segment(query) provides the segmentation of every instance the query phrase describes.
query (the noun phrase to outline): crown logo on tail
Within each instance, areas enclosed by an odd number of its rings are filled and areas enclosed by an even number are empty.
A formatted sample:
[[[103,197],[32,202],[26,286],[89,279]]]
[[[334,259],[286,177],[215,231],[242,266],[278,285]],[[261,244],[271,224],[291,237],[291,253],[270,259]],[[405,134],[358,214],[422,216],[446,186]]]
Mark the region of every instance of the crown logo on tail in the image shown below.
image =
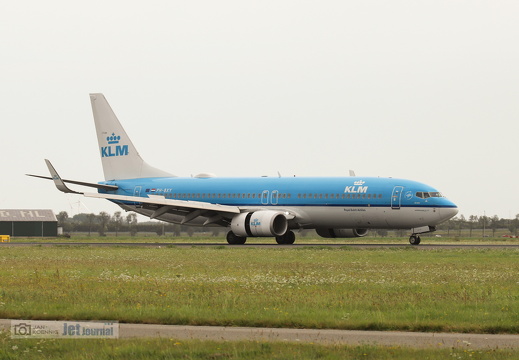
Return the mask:
[[[115,133],[112,133],[112,135],[107,137],[106,139],[108,142],[108,144],[118,144],[120,139],[121,139],[121,136],[116,136]]]

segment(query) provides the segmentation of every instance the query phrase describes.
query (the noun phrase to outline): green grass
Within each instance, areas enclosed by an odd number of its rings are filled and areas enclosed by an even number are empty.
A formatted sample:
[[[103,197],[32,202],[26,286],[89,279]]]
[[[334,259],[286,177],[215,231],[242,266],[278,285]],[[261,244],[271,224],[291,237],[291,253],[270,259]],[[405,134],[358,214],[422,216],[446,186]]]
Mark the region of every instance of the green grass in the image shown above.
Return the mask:
[[[56,242],[64,243],[85,242],[97,243],[114,242],[129,243],[127,242],[152,243],[191,243],[228,244],[224,236],[213,237],[205,234],[196,234],[192,237],[186,236],[159,236],[149,233],[140,233],[136,236],[132,236],[122,233],[117,236],[110,234],[104,237],[100,237],[95,234],[89,236],[84,233],[75,233],[69,238],[62,237],[56,238],[31,238],[15,237],[11,238],[11,242],[15,243],[24,242],[39,242],[43,243]],[[402,244],[409,245],[408,235],[403,236],[347,238],[343,239],[328,239],[313,235],[302,236],[296,232],[296,243],[316,245],[323,244]],[[450,236],[444,235],[438,238],[434,234],[422,234],[422,244],[449,244],[462,245],[466,244],[485,245],[519,245],[519,238],[509,238],[497,237],[493,238],[474,235],[473,237],[463,236]],[[276,243],[274,238],[263,238],[247,238],[247,244],[269,243],[274,244]]]
[[[473,250],[449,249],[421,251],[409,247],[388,249],[312,248],[277,249],[212,247],[208,248],[189,248],[71,247],[44,247],[2,248],[0,252],[0,317],[26,319],[117,320],[121,322],[176,324],[321,328],[379,330],[442,331],[484,333],[519,333],[519,251],[514,249]]]
[[[179,341],[174,339],[88,340],[28,339],[18,340],[9,339],[5,334],[0,336],[0,359],[64,359],[68,360],[81,359],[91,359],[95,360],[110,359],[163,359],[167,358],[176,359],[289,359],[426,359],[434,360],[453,359],[492,359],[499,360],[519,358],[519,350],[501,350],[497,349],[479,350],[473,350],[469,348],[449,349],[418,349],[395,347],[323,345],[275,342],[271,343],[242,341],[236,342],[190,341]]]

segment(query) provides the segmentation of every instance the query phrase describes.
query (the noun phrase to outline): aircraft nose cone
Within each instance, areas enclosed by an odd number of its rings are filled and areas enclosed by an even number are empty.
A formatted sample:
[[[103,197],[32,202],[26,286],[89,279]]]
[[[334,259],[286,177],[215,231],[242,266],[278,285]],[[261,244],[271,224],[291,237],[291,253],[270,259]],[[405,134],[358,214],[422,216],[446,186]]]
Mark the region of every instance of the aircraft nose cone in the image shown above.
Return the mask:
[[[447,208],[442,208],[440,211],[440,215],[442,219],[442,221],[445,221],[450,219],[455,216],[458,212],[459,211],[457,207],[451,207]]]

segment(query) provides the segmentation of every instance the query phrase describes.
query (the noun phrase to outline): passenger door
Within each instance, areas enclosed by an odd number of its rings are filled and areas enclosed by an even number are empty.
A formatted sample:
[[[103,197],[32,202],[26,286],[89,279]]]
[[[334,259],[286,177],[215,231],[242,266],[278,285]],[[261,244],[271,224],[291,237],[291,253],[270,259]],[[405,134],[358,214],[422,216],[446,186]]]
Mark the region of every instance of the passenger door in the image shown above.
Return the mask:
[[[391,199],[391,208],[394,209],[400,209],[401,205],[401,201],[403,189],[403,186],[395,186],[393,190],[393,191]]]

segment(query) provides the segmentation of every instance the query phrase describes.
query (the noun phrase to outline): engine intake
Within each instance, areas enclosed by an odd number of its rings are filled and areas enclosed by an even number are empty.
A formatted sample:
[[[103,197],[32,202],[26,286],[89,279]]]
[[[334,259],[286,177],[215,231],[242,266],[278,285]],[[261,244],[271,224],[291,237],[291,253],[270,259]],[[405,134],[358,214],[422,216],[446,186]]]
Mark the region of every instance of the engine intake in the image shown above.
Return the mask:
[[[234,217],[231,222],[231,229],[234,234],[238,236],[267,237],[284,235],[288,228],[288,219],[280,212],[268,210],[255,211],[257,212],[243,213],[239,214]]]
[[[319,236],[326,238],[349,238],[362,237],[368,235],[368,229],[333,229],[319,228],[315,230]]]

